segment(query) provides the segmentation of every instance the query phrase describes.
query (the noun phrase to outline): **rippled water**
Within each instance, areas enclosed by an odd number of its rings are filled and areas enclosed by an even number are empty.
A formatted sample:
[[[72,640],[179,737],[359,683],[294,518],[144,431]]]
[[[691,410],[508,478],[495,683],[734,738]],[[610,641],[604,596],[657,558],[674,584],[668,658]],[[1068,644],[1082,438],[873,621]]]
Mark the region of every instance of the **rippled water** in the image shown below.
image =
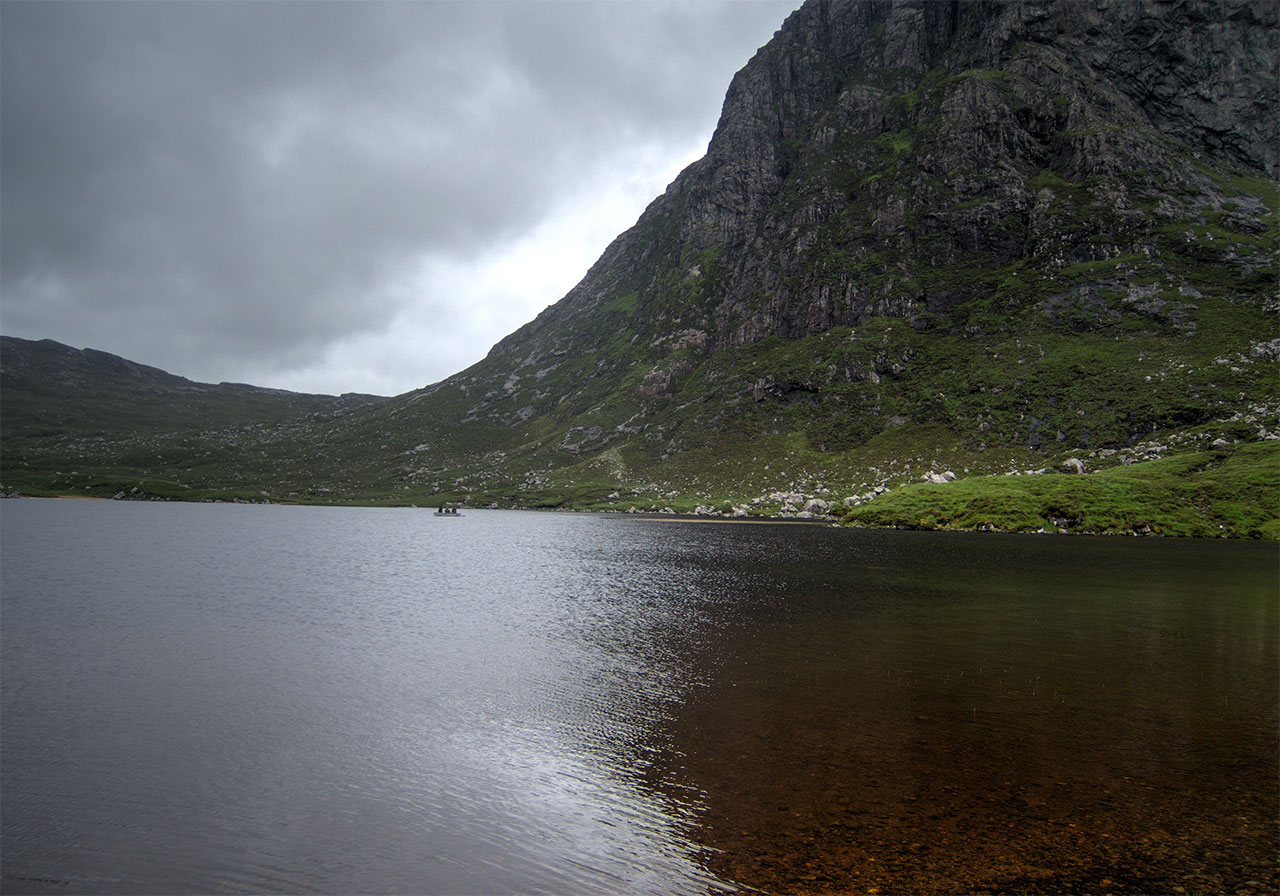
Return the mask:
[[[1253,886],[1276,883],[1277,564],[1274,545],[865,533],[792,526],[739,526],[489,511],[441,520],[426,510],[176,505],[18,500],[0,506],[2,866],[5,892],[700,893],[749,885],[768,889],[1031,890],[1061,881],[1139,886],[1164,867],[1168,884]]]

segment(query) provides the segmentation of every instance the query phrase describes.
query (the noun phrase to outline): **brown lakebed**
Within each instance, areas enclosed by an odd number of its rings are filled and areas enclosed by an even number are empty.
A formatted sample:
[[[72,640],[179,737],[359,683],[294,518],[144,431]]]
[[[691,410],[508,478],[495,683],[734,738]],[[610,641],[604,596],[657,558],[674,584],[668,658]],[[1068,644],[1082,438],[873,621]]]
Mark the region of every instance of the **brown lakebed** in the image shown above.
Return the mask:
[[[705,800],[692,836],[707,848],[706,862],[719,876],[753,889],[779,893],[1275,892],[1279,890],[1276,703],[1276,583],[1274,546],[1162,542],[1149,549],[1132,541],[918,535],[879,551],[879,562],[836,562],[807,572],[796,567],[739,632],[672,728],[680,762],[668,771]]]

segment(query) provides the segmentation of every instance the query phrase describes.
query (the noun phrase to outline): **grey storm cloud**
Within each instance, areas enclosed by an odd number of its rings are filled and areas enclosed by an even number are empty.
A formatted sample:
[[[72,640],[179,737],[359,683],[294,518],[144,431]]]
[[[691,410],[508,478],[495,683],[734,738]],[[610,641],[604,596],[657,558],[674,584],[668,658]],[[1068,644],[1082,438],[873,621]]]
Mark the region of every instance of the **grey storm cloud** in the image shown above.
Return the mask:
[[[777,28],[795,3],[770,0],[699,0],[687,3],[607,2],[152,3],[8,2],[0,4],[0,322],[5,333],[106,349],[195,378],[237,379],[242,370],[268,375],[306,367],[342,341],[386,331],[410,303],[446,328],[467,315],[466,297],[410,287],[412,272],[433,261],[465,265],[538,226],[564,198],[609,175],[620,153],[635,145],[677,147],[708,138],[729,78]],[[425,366],[401,373],[406,390],[451,372]],[[387,357],[412,357],[403,346]]]

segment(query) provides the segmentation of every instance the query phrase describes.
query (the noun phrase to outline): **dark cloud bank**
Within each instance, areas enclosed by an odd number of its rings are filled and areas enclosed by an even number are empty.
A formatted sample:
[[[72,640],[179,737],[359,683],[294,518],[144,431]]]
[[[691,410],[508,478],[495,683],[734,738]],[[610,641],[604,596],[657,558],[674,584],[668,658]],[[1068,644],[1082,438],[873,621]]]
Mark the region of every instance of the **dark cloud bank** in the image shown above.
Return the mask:
[[[629,223],[681,164],[706,147],[729,79],[781,24],[795,0],[702,0],[698,2],[132,3],[11,2],[0,3],[0,327],[7,334],[101,348],[199,380],[239,380],[316,391],[402,391],[432,382],[483,356],[489,344],[559,295],[521,295],[517,246],[553,265],[556,222],[591,221],[582,208],[619,201],[620,183],[632,191],[604,232],[586,239],[595,253]],[[566,290],[586,270],[554,272]]]

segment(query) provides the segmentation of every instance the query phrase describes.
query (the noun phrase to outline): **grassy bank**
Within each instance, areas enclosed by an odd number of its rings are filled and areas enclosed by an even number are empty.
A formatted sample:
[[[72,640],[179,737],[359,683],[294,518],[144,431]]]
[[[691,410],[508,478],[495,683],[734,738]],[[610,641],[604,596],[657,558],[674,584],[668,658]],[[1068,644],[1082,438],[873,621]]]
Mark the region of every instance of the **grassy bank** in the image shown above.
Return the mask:
[[[1233,450],[1189,453],[1083,475],[1054,473],[1030,476],[987,476],[940,484],[905,485],[849,512],[843,520],[850,525],[900,528],[1120,534],[1151,534],[1188,537],[1223,537],[1280,538],[1280,441],[1241,445]]]

